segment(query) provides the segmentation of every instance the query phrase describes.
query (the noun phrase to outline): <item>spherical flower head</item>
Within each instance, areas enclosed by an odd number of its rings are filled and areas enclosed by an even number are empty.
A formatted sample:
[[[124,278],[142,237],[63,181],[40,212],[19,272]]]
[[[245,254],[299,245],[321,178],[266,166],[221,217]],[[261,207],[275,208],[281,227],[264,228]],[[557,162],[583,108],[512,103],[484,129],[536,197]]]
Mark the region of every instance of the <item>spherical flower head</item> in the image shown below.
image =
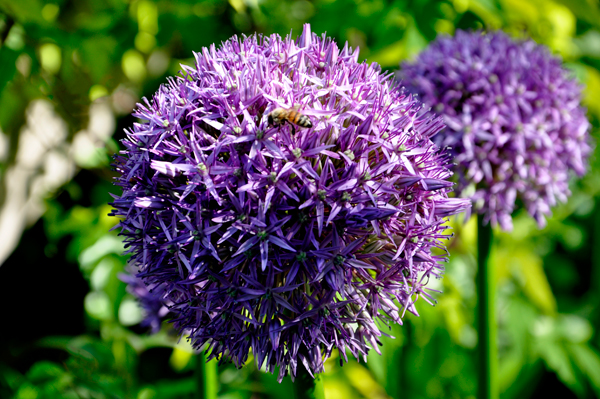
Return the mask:
[[[119,275],[120,279],[127,284],[127,291],[135,297],[142,309],[144,318],[141,322],[141,326],[150,328],[152,333],[156,333],[160,330],[162,322],[170,312],[164,302],[164,285],[159,285],[148,287],[141,278],[137,277],[132,267],[128,267],[127,272]]]
[[[413,62],[404,63],[397,77],[412,90],[421,95],[424,103],[443,116],[447,128],[434,139],[441,146],[451,147],[455,157],[456,166],[454,170],[459,177],[458,194],[471,197],[475,209],[489,221],[505,230],[512,230],[512,215],[518,200],[542,228],[545,224],[545,216],[558,201],[565,202],[570,193],[568,185],[570,171],[583,176],[590,151],[589,123],[580,104],[581,88],[561,65],[561,61],[550,54],[546,48],[531,41],[515,41],[501,31],[489,33],[457,31],[455,37],[440,36]]]
[[[425,284],[442,273],[445,253],[432,254],[433,247],[442,249],[446,217],[469,208],[469,200],[449,199],[449,157],[430,140],[442,127],[442,120],[422,112],[420,104],[402,92],[390,75],[383,75],[378,66],[357,62],[358,54],[346,45],[341,51],[333,40],[312,34],[307,24],[298,40],[276,36],[233,37],[218,48],[211,46],[195,54],[195,67],[183,67],[182,76],[171,79],[144,105],[139,105],[134,115],[142,120],[128,132],[124,150],[115,160],[123,193],[113,204],[134,264],[147,284],[164,286],[176,330],[186,333],[195,348],[205,347],[212,357],[232,360],[238,367],[246,363],[251,349],[258,366],[273,372],[279,365],[279,380],[303,366],[312,374],[324,371],[323,363],[336,347],[347,362],[347,351],[356,357],[366,356],[371,347],[378,351],[380,327],[391,322],[399,323],[406,310],[416,314],[415,302],[418,298],[431,299]]]

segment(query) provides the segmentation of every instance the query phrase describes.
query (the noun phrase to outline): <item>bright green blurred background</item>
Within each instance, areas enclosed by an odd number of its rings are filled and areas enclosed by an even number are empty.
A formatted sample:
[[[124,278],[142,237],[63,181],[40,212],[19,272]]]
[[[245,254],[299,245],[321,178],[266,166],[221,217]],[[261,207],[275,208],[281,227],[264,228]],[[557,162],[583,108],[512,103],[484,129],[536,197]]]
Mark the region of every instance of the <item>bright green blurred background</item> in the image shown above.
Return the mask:
[[[117,221],[107,217],[111,192],[119,193],[111,184],[110,156],[118,150],[124,129],[134,122],[129,113],[142,96],[149,96],[184,63],[191,62],[192,52],[240,33],[298,34],[304,22],[311,22],[313,31],[360,48],[362,58],[394,71],[402,60],[413,57],[439,34],[452,34],[455,29],[503,29],[516,37],[529,37],[550,47],[585,86],[584,101],[597,139],[600,127],[600,7],[596,0],[551,1],[541,0],[367,1],[213,0],[209,1],[93,0],[0,0],[0,265],[0,398],[191,398],[194,394],[195,359],[184,340],[178,343],[167,327],[153,337],[138,325],[142,313],[118,277],[126,262],[117,233],[108,231]],[[513,234],[497,232],[492,259],[497,264],[500,379],[502,398],[544,398],[550,394],[566,398],[600,398],[600,166],[595,155],[586,178],[573,183],[570,202],[556,208],[547,228],[539,232],[529,217],[518,213]],[[453,220],[456,236],[449,244],[452,257],[443,280],[431,283],[444,291],[435,307],[420,304],[421,318],[407,315],[404,326],[394,326],[395,340],[385,339],[382,356],[372,353],[366,363],[353,361],[341,368],[336,354],[327,363],[324,381],[327,398],[476,398],[475,272],[476,223]],[[219,366],[220,398],[291,398],[289,379],[278,385],[273,376],[257,371],[251,363],[239,371],[230,365]]]

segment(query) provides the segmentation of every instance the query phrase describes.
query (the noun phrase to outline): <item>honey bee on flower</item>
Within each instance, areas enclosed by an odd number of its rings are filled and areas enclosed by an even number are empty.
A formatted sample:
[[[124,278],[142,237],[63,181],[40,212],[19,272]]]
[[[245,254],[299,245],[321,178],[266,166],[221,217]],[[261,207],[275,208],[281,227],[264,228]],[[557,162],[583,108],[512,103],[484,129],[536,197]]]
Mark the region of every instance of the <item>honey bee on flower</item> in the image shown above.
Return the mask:
[[[293,133],[295,133],[295,129],[294,125],[301,127],[307,128],[311,128],[313,126],[311,121],[309,117],[303,114],[299,110],[299,106],[297,105],[291,108],[285,108],[279,107],[270,112],[268,116],[268,121],[270,125],[275,126],[280,126],[287,122],[292,125]]]

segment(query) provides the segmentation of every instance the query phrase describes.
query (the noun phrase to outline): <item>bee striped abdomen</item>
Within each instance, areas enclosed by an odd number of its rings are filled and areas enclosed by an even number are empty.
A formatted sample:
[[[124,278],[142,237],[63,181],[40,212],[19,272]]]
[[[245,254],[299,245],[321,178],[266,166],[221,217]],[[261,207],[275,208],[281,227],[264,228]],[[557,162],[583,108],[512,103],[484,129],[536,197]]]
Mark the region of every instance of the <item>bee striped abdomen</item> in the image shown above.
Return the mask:
[[[300,116],[301,115],[297,110],[293,109],[289,109],[288,111],[287,109],[288,115],[287,119],[291,122],[295,124],[297,124],[297,120]]]
[[[287,121],[293,125],[308,128],[312,127],[312,123],[308,116],[304,115],[300,112],[293,108],[289,109],[279,108],[275,108],[268,116],[269,125],[270,124],[275,126],[280,125]]]
[[[302,114],[298,114],[298,116],[296,119],[294,123],[295,123],[299,126],[303,127],[308,128],[312,127],[312,123],[308,116]]]

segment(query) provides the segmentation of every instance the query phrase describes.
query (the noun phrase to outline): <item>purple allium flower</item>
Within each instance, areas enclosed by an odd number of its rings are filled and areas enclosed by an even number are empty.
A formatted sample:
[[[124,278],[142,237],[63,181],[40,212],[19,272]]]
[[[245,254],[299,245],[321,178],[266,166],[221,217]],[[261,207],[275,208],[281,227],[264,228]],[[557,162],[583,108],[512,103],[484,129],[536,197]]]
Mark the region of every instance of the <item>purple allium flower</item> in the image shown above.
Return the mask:
[[[561,65],[561,61],[550,54],[546,48],[531,41],[515,41],[502,32],[487,33],[458,31],[455,37],[439,37],[413,62],[403,64],[398,76],[411,90],[420,94],[423,101],[444,117],[447,129],[434,139],[438,145],[452,147],[456,164],[455,172],[459,176],[458,195],[471,197],[475,209],[494,225],[499,224],[503,230],[512,230],[512,213],[518,199],[541,227],[545,226],[545,216],[558,201],[565,202],[570,193],[568,185],[570,169],[580,176],[584,174],[588,157],[591,151],[588,131],[589,123],[580,104],[581,88]]]
[[[135,297],[139,303],[144,313],[144,318],[141,323],[141,326],[150,328],[152,333],[156,333],[160,330],[162,322],[170,311],[164,302],[165,286],[161,284],[156,284],[152,287],[146,286],[142,279],[136,276],[132,267],[128,267],[127,272],[119,275],[120,279],[127,284],[127,291]]]
[[[255,36],[230,39],[219,48],[212,46],[195,54],[195,67],[183,67],[182,76],[173,78],[133,114],[143,121],[135,124],[123,142],[126,148],[115,160],[124,194],[114,200],[114,214],[123,218],[120,225],[134,264],[147,284],[164,286],[176,330],[187,333],[194,347],[206,345],[211,357],[225,357],[241,367],[247,360],[251,348],[258,365],[272,372],[278,365],[280,381],[288,372],[295,376],[299,362],[311,373],[324,372],[323,363],[336,347],[347,362],[346,350],[356,357],[367,355],[371,345],[377,351],[382,326],[391,322],[400,323],[405,310],[417,314],[415,303],[418,298],[432,299],[425,286],[431,277],[440,277],[445,256],[431,254],[432,247],[444,249],[442,243],[445,218],[469,208],[469,200],[449,199],[449,158],[429,139],[443,127],[441,119],[422,112],[420,104],[407,95],[375,64],[357,63],[358,53],[346,46],[340,51],[333,40],[312,34],[307,24],[299,39]],[[297,121],[296,111],[310,119],[299,124],[269,124],[269,114],[277,108],[292,109],[288,119]]]

